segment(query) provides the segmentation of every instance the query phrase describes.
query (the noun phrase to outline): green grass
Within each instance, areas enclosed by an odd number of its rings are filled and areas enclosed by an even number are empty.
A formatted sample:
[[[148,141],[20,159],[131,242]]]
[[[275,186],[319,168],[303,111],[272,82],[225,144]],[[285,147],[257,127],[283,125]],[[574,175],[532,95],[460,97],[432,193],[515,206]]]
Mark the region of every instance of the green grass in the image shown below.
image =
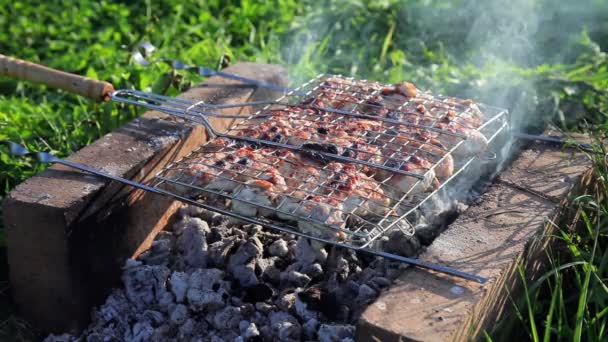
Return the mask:
[[[540,128],[549,120],[567,130],[585,130],[601,134],[608,130],[608,3],[600,0],[565,1],[539,0],[515,0],[508,3],[470,0],[382,1],[343,0],[327,1],[304,0],[242,1],[149,1],[130,2],[81,0],[72,2],[53,1],[11,1],[0,7],[0,52],[63,70],[112,82],[118,88],[131,88],[173,95],[201,79],[187,73],[177,73],[165,65],[141,66],[131,61],[131,52],[140,41],[151,41],[158,49],[153,56],[174,59],[215,68],[240,60],[276,63],[288,66],[295,83],[321,72],[338,73],[388,82],[410,80],[423,87],[457,96],[468,97],[510,109],[517,127]],[[142,112],[139,108],[111,103],[97,104],[73,95],[40,86],[0,77],[0,138],[18,141],[35,150],[52,151],[62,158]],[[595,254],[590,253],[594,234],[580,233],[560,237],[569,242],[569,254],[554,255],[555,270],[542,286],[528,286],[529,306],[521,312],[522,323],[537,338],[568,336],[565,331],[588,336],[588,323],[598,324],[605,314],[593,321],[593,316],[604,312],[598,291],[589,291],[584,301],[573,304],[572,294],[584,287],[593,288],[604,269],[599,258],[608,248],[602,234],[598,235]],[[0,199],[19,183],[41,170],[43,166],[13,158],[0,150]],[[541,305],[534,291],[547,286],[556,291],[548,297],[548,306]],[[10,311],[0,313],[0,327],[17,325]],[[593,224],[598,214],[588,207],[581,204]],[[547,333],[543,321],[559,327]],[[570,320],[578,315],[586,317],[582,324]],[[0,284],[7,284],[4,270],[0,275]],[[565,263],[588,261],[561,269]],[[0,251],[5,249],[0,226]],[[578,253],[587,259],[573,258]],[[539,321],[528,321],[535,316]]]
[[[595,153],[590,153],[589,158],[593,161],[595,181],[588,193],[572,199],[573,216],[562,218],[563,226],[554,225],[558,234],[553,237],[556,241],[547,252],[547,271],[531,282],[522,264],[519,269],[524,285],[522,298],[511,296],[515,317],[507,317],[497,325],[492,333],[487,333],[486,340],[492,340],[492,334],[499,340],[514,339],[538,341],[568,340],[579,341],[604,341],[608,339],[608,264],[608,204],[606,200],[608,193],[608,165],[606,161],[607,146],[599,140],[595,144]],[[506,339],[502,331],[512,331]]]

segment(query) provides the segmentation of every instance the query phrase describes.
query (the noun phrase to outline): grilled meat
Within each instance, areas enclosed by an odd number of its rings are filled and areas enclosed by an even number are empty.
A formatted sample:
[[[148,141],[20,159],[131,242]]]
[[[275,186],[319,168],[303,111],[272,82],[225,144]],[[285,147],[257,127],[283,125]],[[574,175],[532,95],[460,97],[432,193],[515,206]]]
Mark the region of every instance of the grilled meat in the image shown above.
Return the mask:
[[[203,190],[188,195],[193,196],[199,195],[207,190],[214,193],[221,192],[234,197],[229,205],[233,212],[246,216],[278,217],[285,220],[296,222],[301,231],[320,237],[338,239],[345,237],[339,229],[344,228],[348,217],[353,215],[361,218],[380,217],[389,211],[392,200],[377,181],[361,172],[355,165],[332,162],[322,165],[315,161],[287,150],[277,150],[269,148],[256,148],[244,144],[238,145],[227,139],[219,138],[206,145],[204,150],[188,161],[190,169],[180,171],[188,178],[187,182]],[[327,232],[326,226],[335,227],[335,231]]]
[[[241,144],[221,138],[209,143],[191,161],[188,170],[178,170],[180,181],[217,194],[227,194],[233,199],[226,204],[236,213],[246,216],[275,217],[297,223],[300,231],[321,238],[341,240],[346,236],[341,230],[353,222],[376,222],[391,211],[391,206],[407,195],[410,199],[435,188],[454,173],[455,160],[463,159],[484,151],[489,143],[477,129],[484,123],[483,114],[471,100],[435,99],[406,81],[386,88],[376,83],[331,78],[323,82],[298,104],[262,112],[270,117],[265,120],[244,121],[231,132],[237,135],[299,147],[300,151]],[[331,155],[346,157],[408,172],[412,175],[398,173],[359,163],[339,163]],[[189,194],[200,195],[199,190]]]
[[[487,148],[487,140],[481,133],[476,130],[483,122],[483,115],[478,106],[470,100],[463,100],[450,98],[439,101],[427,94],[419,92],[413,84],[405,82],[383,88],[379,91],[374,91],[372,87],[366,87],[361,84],[351,84],[346,80],[331,78],[323,83],[330,85],[321,87],[314,94],[315,100],[308,100],[309,105],[316,105],[322,108],[332,108],[341,109],[347,106],[353,111],[363,114],[383,117],[394,120],[424,127],[430,127],[446,131],[447,133],[437,132],[435,137],[449,149],[464,140],[454,153],[464,158],[481,153]],[[348,89],[355,89],[360,99],[353,95]],[[366,84],[361,80],[357,82]]]

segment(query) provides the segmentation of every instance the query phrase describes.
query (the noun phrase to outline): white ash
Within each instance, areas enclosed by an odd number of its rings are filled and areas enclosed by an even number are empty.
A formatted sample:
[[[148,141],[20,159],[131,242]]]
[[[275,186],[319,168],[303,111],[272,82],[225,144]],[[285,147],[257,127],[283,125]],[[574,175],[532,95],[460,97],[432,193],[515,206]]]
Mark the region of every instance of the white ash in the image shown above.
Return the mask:
[[[273,256],[282,257],[286,256],[289,251],[287,243],[284,239],[280,238],[276,240],[268,247],[268,250],[269,254]]]
[[[176,251],[177,255],[175,267],[180,270],[190,270],[200,268],[205,268],[207,264],[208,252],[208,248],[206,236],[210,231],[207,223],[199,218],[194,217],[184,220],[186,224],[178,225],[178,231],[174,232],[179,235],[176,245]]]
[[[175,271],[171,274],[171,278],[169,280],[170,289],[174,296],[177,303],[183,303],[187,293],[188,287],[189,275],[184,272]]]
[[[307,239],[265,230],[256,225],[234,225],[234,221],[196,207],[186,206],[180,209],[181,218],[170,230],[158,235],[151,248],[136,260],[126,260],[122,277],[123,287],[112,291],[104,304],[92,311],[92,322],[81,336],[49,335],[45,341],[99,341],[118,340],[141,341],[263,341],[296,341],[300,340],[347,341],[354,339],[356,323],[360,314],[399,274],[404,265],[344,249],[310,243]]]

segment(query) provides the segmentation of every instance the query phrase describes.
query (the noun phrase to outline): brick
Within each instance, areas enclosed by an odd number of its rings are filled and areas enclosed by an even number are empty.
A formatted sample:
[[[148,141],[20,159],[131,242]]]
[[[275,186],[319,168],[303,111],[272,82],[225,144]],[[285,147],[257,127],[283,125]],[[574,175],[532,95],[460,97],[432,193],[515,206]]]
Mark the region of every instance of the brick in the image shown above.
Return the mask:
[[[584,174],[591,166],[584,154],[563,151],[556,147],[537,143],[521,153],[499,176],[499,181],[491,185],[478,202],[470,207],[453,222],[422,254],[419,258],[491,278],[487,284],[480,284],[429,271],[409,267],[391,288],[380,296],[360,317],[357,340],[408,341],[461,341],[478,339],[484,330],[490,331],[497,321],[511,310],[506,288],[516,295],[521,287],[516,267],[519,261],[523,262],[532,280],[542,268],[543,252],[551,241],[546,237],[553,232],[553,226],[547,222],[553,220],[563,212],[560,202],[564,203],[574,188],[579,188]]]
[[[14,299],[21,315],[44,332],[78,331],[86,325],[92,305],[100,303],[114,284],[119,280],[120,268],[127,257],[135,256],[148,248],[155,235],[165,226],[179,205],[175,201],[128,187],[58,165],[55,165],[16,187],[4,201],[4,218],[7,235],[7,248],[11,283]],[[100,169],[115,175],[140,181],[148,180],[167,163],[186,154],[208,138],[202,126],[175,119],[159,112],[150,111],[120,128],[78,151],[66,159]],[[232,103],[263,99],[276,95],[264,89],[256,89],[238,82],[212,76],[202,84],[194,87],[178,97],[193,100],[203,100],[210,103]],[[285,69],[276,66],[250,63],[237,63],[224,71],[279,84],[287,84]],[[235,119],[210,118],[212,125],[220,131],[225,130]],[[252,108],[242,108],[241,114],[249,113]],[[225,109],[224,113],[235,113],[236,109]]]

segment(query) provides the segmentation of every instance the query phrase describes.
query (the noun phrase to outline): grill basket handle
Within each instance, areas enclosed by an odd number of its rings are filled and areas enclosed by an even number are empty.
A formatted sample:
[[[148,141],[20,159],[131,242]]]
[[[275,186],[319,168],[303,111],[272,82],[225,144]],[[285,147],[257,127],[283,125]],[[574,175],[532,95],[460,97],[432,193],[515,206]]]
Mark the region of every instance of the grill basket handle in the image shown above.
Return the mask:
[[[41,65],[10,57],[0,54],[0,75],[7,76],[15,79],[37,83],[44,84],[51,87],[60,89],[98,101],[106,101],[110,100],[110,95],[114,90],[113,85],[107,82],[96,80],[46,67]]]

